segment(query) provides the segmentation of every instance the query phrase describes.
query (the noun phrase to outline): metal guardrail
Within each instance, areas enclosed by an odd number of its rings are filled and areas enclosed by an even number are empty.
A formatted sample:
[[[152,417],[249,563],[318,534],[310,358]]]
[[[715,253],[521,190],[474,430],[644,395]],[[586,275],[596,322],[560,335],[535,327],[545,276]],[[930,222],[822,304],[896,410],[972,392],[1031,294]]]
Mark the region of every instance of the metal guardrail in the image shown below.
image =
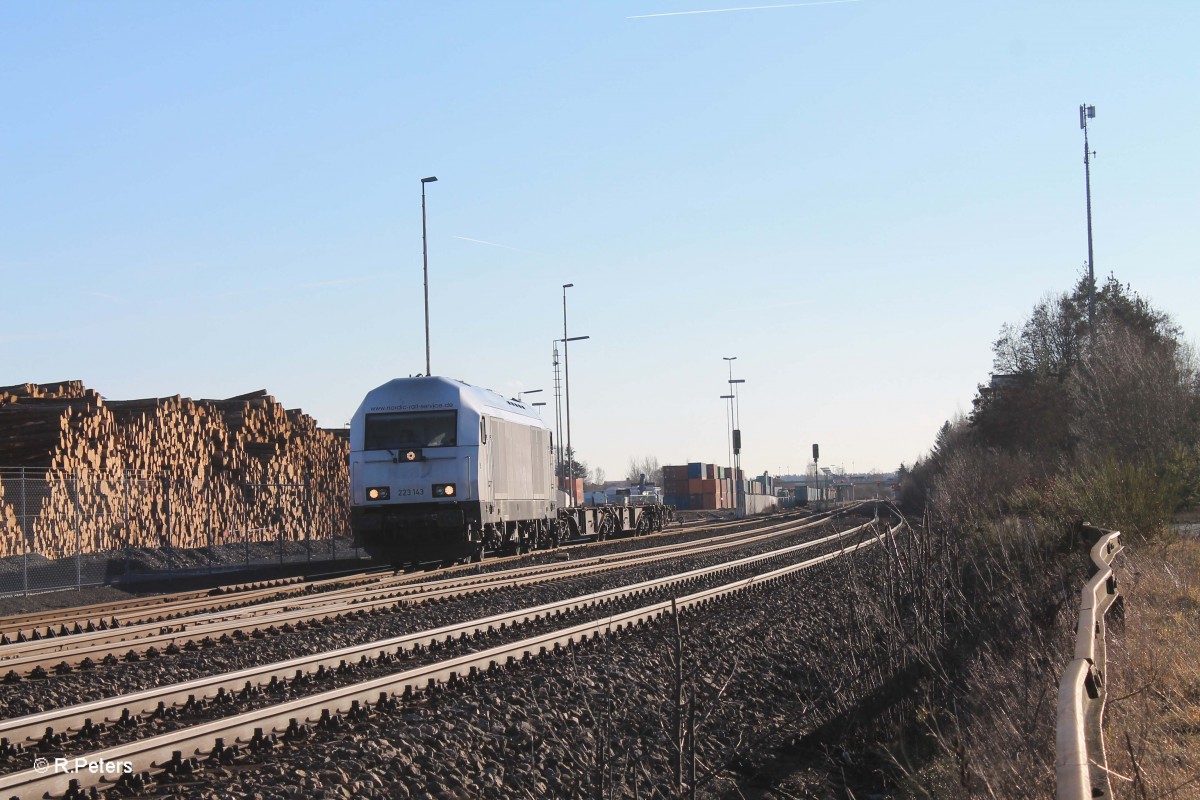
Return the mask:
[[[1102,725],[1106,694],[1106,637],[1105,614],[1118,597],[1112,563],[1116,555],[1121,552],[1120,533],[1084,525],[1084,532],[1099,539],[1090,549],[1095,572],[1083,588],[1073,661],[1064,670],[1057,701],[1056,754],[1056,800],[1089,800],[1093,798],[1112,798]]]

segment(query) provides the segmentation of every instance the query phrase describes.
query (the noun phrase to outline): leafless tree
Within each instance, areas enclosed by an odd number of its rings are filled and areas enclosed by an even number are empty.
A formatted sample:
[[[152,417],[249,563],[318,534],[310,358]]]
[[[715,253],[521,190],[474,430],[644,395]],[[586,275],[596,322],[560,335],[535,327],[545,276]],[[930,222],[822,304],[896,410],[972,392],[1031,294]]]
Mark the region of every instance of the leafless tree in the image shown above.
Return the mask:
[[[640,459],[631,457],[625,478],[631,482],[638,482],[643,474],[648,482],[658,485],[662,484],[662,470],[657,457],[648,455]]]

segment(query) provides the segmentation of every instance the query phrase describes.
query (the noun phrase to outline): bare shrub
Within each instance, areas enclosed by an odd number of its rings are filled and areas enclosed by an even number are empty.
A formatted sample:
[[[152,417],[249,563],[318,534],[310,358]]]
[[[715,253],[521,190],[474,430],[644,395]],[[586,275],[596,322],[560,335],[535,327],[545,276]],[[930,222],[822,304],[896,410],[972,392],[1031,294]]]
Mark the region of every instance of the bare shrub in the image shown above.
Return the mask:
[[[1068,383],[1074,411],[1071,426],[1080,454],[1086,462],[1112,458],[1127,463],[1163,464],[1179,442],[1195,440],[1196,372],[1189,351],[1178,347],[1173,342],[1156,342],[1124,326],[1110,324],[1100,327]]]
[[[941,465],[942,469],[933,482],[932,500],[935,513],[942,524],[970,528],[976,528],[1008,511],[1008,500],[1016,490],[1045,478],[1048,468],[1031,456],[1021,453],[1011,453],[970,443],[948,452]]]
[[[914,537],[915,544],[897,562],[899,576],[889,589],[895,599],[872,613],[873,624],[883,619],[889,636],[904,642],[905,657],[919,664],[924,683],[909,696],[914,705],[886,748],[902,796],[931,798],[1048,796],[1053,791],[1055,703],[1061,653],[1069,652],[1079,589],[1086,574],[1084,550],[1064,559],[1059,532],[1031,520],[1011,517],[985,524],[976,516],[969,528],[960,520],[935,519]]]

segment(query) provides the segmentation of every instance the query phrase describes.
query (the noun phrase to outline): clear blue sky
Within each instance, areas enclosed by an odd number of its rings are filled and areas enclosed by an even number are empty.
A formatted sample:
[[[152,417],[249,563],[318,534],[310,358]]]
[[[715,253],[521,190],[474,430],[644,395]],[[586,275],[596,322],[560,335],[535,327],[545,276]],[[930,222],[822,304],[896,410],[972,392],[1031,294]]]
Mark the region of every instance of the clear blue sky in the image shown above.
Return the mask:
[[[725,355],[736,355],[748,472],[800,470],[817,440],[824,464],[890,469],[926,451],[940,422],[964,410],[991,367],[990,345],[1004,321],[1019,322],[1041,295],[1070,287],[1086,260],[1080,102],[1098,106],[1092,129],[1096,262],[1173,314],[1191,338],[1200,327],[1200,270],[1196,255],[1200,4],[1193,2],[967,2],[879,0],[631,19],[638,15],[737,7],[728,0],[611,0],[588,2],[0,2],[0,383],[80,378],[109,397],[226,396],[263,387],[331,427],[345,424],[368,388],[424,369],[419,178],[429,175],[432,371],[505,392],[551,387],[550,340],[562,334],[561,283],[570,282],[571,334],[592,337],[571,349],[572,435],[580,457],[614,477],[636,456],[725,462]]]

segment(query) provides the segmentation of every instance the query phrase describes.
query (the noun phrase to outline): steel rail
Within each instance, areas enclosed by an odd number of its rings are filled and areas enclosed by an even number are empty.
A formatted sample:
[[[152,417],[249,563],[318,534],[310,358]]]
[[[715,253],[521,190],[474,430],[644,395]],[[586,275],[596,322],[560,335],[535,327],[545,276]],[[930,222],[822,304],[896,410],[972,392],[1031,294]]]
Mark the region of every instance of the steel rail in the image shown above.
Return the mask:
[[[1123,549],[1119,533],[1085,525],[1084,532],[1099,538],[1090,550],[1094,573],[1082,589],[1079,619],[1073,658],[1064,671],[1059,691],[1056,712],[1056,800],[1083,800],[1112,797],[1102,728],[1107,679],[1105,614],[1119,596],[1111,563]]]
[[[361,583],[375,580],[381,572],[391,571],[376,567],[335,577],[279,579],[221,586],[209,589],[133,598],[111,602],[62,608],[0,618],[0,631],[13,639],[20,633],[30,636],[44,625],[84,624],[115,620],[119,626],[153,621],[160,624],[172,614],[186,614],[189,610],[244,604],[265,597],[275,597],[281,594],[303,594],[328,585]],[[69,633],[48,638],[61,638],[83,635]]]
[[[273,678],[287,678],[295,674],[315,672],[322,667],[337,667],[379,653],[406,651],[426,642],[439,642],[473,635],[479,632],[528,623],[560,614],[582,610],[626,597],[693,581],[702,577],[778,558],[849,537],[866,529],[872,522],[818,539],[769,552],[585,595],[465,622],[309,655],[170,685],[0,721],[0,736],[15,744],[26,744],[34,741],[49,729],[70,734],[90,721],[109,723],[127,711],[132,715],[155,711],[160,703],[167,707],[216,695],[220,689],[241,690],[247,685],[264,686]]]
[[[811,522],[788,521],[704,540],[711,543],[699,547],[692,541],[599,556],[569,564],[558,563],[519,567],[515,570],[487,572],[460,578],[443,578],[436,581],[415,583],[411,581],[396,583],[386,578],[368,587],[355,587],[243,606],[239,604],[229,608],[179,619],[170,624],[154,621],[103,630],[0,646],[0,668],[27,668],[55,666],[59,656],[81,652],[91,655],[107,652],[106,645],[129,642],[149,648],[151,642],[169,643],[186,634],[191,638],[264,625],[281,625],[321,615],[389,604],[398,600],[414,603],[455,594],[471,589],[496,589],[548,571],[548,578],[575,575],[586,565],[608,565],[608,569],[646,563],[662,553],[673,553],[689,547],[689,553],[702,553],[718,547],[736,546],[813,527],[828,520]]]
[[[161,768],[177,754],[186,759],[209,754],[217,738],[244,744],[254,737],[289,726],[317,722],[313,715],[350,713],[353,708],[370,711],[373,701],[381,701],[440,682],[451,682],[474,671],[491,668],[508,659],[531,657],[611,633],[626,631],[670,613],[673,602],[679,610],[705,605],[725,596],[777,581],[804,569],[838,558],[881,541],[881,533],[830,553],[716,587],[617,614],[395,674],[376,678],[222,719],[79,756],[89,763],[113,764],[130,762],[135,773]],[[31,769],[0,776],[0,795],[43,796],[105,783],[103,773],[86,771],[66,772]],[[842,537],[873,524],[869,524],[841,533]]]
[[[409,587],[386,589],[355,589],[352,597],[333,592],[257,606],[251,609],[271,608],[270,613],[248,615],[241,609],[187,618],[177,625],[165,626],[156,623],[26,643],[1,649],[0,669],[25,674],[67,666],[76,667],[86,659],[103,658],[118,650],[145,653],[153,647],[161,647],[229,633],[309,622],[347,613],[363,613],[400,604],[414,604],[476,591],[494,590],[520,584],[557,580],[582,574],[616,570],[692,554],[740,546],[795,533],[828,521],[798,523],[794,521],[772,525],[764,529],[725,535],[720,543],[695,547],[694,541],[588,559],[590,563],[550,564],[507,572],[486,573],[461,584],[434,583],[413,592]],[[692,548],[685,553],[675,552],[686,547]],[[548,574],[537,574],[532,570],[540,570]]]
[[[198,590],[61,609],[0,617],[0,632],[14,640],[23,633],[28,641],[39,641],[43,638],[59,638],[63,635],[33,639],[34,631],[50,623],[62,626],[69,624],[83,626],[90,623],[94,628],[103,623],[106,629],[111,619],[118,623],[115,627],[127,627],[138,624],[162,624],[209,611],[251,607],[256,601],[286,595],[304,594],[328,585],[375,582],[384,585],[410,585],[424,582],[424,577],[410,574],[398,576],[380,576],[381,569],[376,568],[353,574],[309,580],[299,579],[280,579],[224,586],[218,595],[212,590]],[[446,567],[439,571],[439,576],[450,576],[474,569],[477,565]],[[524,558],[525,554],[488,559],[489,567]],[[596,543],[588,540],[560,546],[559,551],[568,551]],[[728,526],[714,525],[702,530],[716,530]],[[86,632],[69,633],[65,636],[79,636]]]
[[[232,597],[250,592],[273,590],[278,591],[288,589],[304,583],[304,578],[282,578],[256,582],[247,582],[204,589],[192,590],[83,605],[13,614],[0,617],[0,632],[12,636],[19,632],[29,632],[43,625],[53,623],[99,621],[131,609],[153,613],[156,606],[166,607],[181,602],[207,599],[212,600],[220,596]]]

